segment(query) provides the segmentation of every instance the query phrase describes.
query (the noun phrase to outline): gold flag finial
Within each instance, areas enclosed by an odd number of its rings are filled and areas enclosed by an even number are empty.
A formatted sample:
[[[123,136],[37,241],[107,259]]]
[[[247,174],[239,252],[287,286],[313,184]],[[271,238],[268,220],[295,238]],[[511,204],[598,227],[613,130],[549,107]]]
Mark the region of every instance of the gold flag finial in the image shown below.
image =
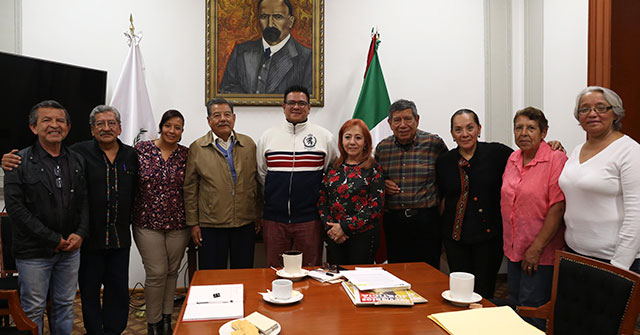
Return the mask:
[[[135,29],[133,23],[133,18],[131,13],[130,15],[130,25],[129,29],[132,36],[136,35],[135,34]]]

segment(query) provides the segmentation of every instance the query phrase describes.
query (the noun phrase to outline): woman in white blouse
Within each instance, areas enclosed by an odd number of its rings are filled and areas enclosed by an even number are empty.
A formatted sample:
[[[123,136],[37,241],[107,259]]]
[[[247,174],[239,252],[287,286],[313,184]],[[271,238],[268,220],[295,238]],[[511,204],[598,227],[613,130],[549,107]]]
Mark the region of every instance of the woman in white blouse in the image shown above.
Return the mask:
[[[559,184],[566,197],[566,209],[564,217],[566,226],[565,239],[569,248],[576,253],[609,262],[618,267],[640,273],[640,145],[631,138],[620,131],[624,111],[621,98],[612,90],[596,86],[586,87],[578,96],[574,112],[575,117],[587,134],[586,142],[576,147],[570,156],[559,179]]]

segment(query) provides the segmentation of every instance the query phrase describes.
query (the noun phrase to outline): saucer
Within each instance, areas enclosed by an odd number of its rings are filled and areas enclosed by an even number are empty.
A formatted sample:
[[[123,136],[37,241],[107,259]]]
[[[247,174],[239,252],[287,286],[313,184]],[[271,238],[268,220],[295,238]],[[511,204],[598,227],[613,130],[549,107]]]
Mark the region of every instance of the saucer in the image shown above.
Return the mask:
[[[233,329],[231,325],[234,321],[238,320],[237,318],[236,320],[232,320],[227,322],[220,327],[219,330],[219,334],[222,335],[231,335],[234,330]],[[276,329],[269,334],[271,335],[277,335],[280,333],[281,329],[281,325],[276,321],[277,325]]]
[[[301,269],[299,274],[288,274],[290,273],[284,271],[284,269],[281,269],[276,272],[277,275],[282,278],[289,279],[293,281],[297,281],[301,280],[308,275],[309,271],[305,269]]]
[[[445,290],[447,291],[442,292],[442,297],[454,305],[462,307],[465,307],[472,303],[476,303],[482,300],[482,297],[478,294],[474,292],[472,295],[471,299],[467,300],[457,300],[452,297],[451,298],[450,290]]]
[[[285,300],[283,299],[277,299],[272,296],[272,292],[269,292],[265,293],[259,292],[262,296],[265,301],[275,304],[290,304],[295,303],[302,300],[304,296],[301,292],[294,290],[292,290],[292,294],[290,298]]]

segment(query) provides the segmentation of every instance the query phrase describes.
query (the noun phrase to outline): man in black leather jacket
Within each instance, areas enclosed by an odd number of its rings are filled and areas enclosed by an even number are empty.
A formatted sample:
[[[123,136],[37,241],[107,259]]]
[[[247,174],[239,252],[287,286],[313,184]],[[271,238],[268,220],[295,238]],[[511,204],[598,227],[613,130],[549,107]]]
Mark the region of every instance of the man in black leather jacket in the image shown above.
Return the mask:
[[[39,137],[33,145],[18,152],[23,162],[18,168],[6,173],[4,180],[5,200],[7,211],[13,222],[13,250],[19,274],[21,304],[28,317],[36,323],[42,334],[42,322],[46,299],[50,294],[52,311],[51,316],[52,334],[70,334],[73,326],[73,302],[75,297],[82,240],[87,236],[89,217],[87,190],[84,159],[61,143],[70,130],[70,121],[68,112],[56,101],[48,100],[34,105],[29,116],[29,128]]]

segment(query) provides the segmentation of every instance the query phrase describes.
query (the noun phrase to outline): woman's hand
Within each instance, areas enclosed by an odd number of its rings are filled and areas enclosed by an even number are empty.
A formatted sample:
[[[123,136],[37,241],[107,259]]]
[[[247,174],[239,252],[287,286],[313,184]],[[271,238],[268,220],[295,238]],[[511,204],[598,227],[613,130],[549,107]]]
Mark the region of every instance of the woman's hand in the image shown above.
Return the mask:
[[[522,260],[521,265],[522,269],[526,274],[531,275],[538,270],[538,266],[540,258],[543,248],[536,247],[534,243],[527,249]]]
[[[335,223],[329,222],[327,224],[330,228],[327,232],[327,234],[335,243],[340,244],[344,242],[348,237],[344,232],[341,227],[339,223]]]

